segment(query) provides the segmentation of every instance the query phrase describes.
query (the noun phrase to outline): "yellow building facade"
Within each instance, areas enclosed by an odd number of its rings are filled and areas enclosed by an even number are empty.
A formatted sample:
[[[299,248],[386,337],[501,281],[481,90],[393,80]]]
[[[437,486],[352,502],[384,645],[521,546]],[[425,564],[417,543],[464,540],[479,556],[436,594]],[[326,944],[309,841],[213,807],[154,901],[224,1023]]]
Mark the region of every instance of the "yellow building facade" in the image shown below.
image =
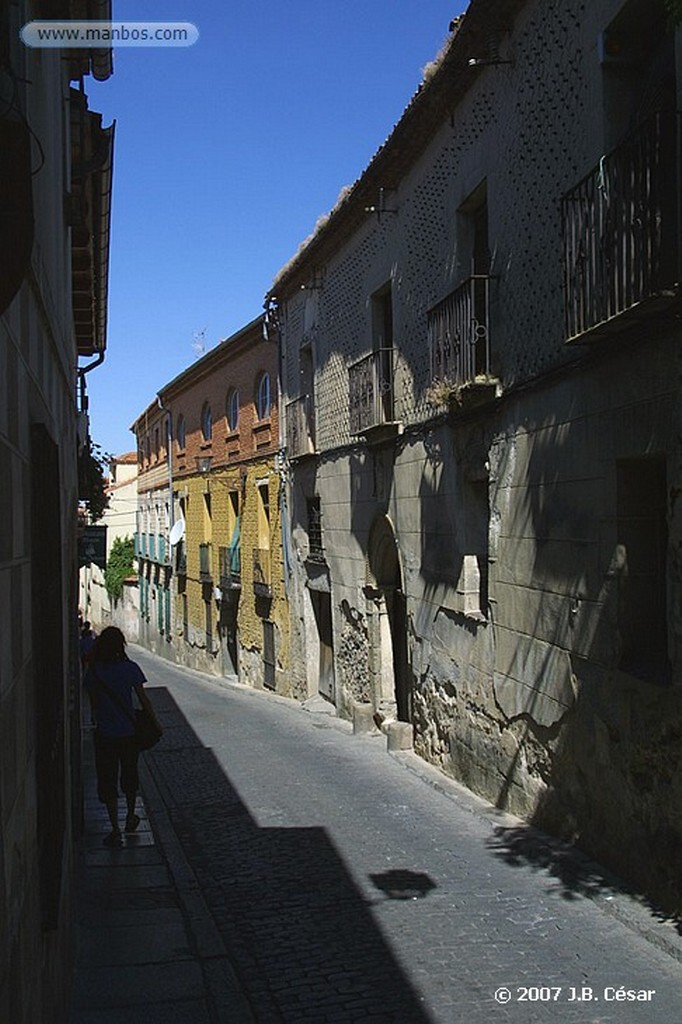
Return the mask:
[[[165,611],[155,619],[143,600],[141,611],[146,612],[149,647],[172,660],[216,675],[237,676],[244,684],[292,695],[289,680],[289,616],[282,549],[282,484],[278,467],[277,347],[265,338],[262,316],[215,348],[159,391],[157,407],[164,417],[156,459],[156,418],[141,417],[135,426],[142,460],[149,459],[148,473],[156,471],[155,459],[165,464],[164,478],[174,497],[164,536],[146,547],[165,559],[160,567],[142,565],[141,575],[162,571],[167,585],[158,592]],[[147,423],[152,424],[149,442],[143,435]]]

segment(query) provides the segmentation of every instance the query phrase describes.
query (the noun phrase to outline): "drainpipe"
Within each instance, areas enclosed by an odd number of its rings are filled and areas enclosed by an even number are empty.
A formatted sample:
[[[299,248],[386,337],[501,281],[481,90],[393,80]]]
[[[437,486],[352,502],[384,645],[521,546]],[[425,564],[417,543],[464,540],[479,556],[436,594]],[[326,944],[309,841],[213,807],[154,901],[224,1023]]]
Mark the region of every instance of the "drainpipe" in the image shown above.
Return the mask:
[[[167,415],[166,432],[169,497],[169,532],[174,524],[174,507],[173,484],[172,461],[172,420],[170,410],[164,406],[160,393],[157,393],[157,402],[159,409]]]
[[[89,372],[102,364],[105,358],[105,352],[101,351],[93,361],[85,366],[77,369],[77,373],[79,382],[79,422],[78,437],[79,453],[87,442],[89,435],[88,411],[89,403],[87,394],[85,376]],[[80,427],[81,422],[80,417],[85,417],[85,428],[83,432]]]
[[[279,319],[279,306],[277,298],[269,294],[264,302],[265,312],[265,326],[267,337],[272,332],[276,332],[277,358],[278,447],[278,468],[280,484],[280,512],[282,555],[284,566],[284,581],[285,591],[288,597],[290,591],[292,570],[292,561],[290,543],[289,495],[290,483],[286,451],[285,416],[282,385],[284,373],[284,363],[281,339],[281,325]]]

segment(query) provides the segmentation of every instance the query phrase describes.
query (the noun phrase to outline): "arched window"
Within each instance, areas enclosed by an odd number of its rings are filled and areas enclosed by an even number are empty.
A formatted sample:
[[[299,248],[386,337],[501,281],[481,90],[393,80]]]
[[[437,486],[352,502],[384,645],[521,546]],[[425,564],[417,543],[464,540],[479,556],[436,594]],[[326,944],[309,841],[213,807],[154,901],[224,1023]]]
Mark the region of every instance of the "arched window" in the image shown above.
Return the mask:
[[[212,440],[212,414],[210,405],[205,403],[202,410],[201,419],[201,424],[202,434],[204,441],[208,442]]]
[[[180,414],[177,421],[176,432],[177,445],[179,450],[184,450],[186,446],[186,429],[184,416]]]
[[[268,373],[263,373],[258,380],[256,398],[257,420],[263,420],[269,417],[271,405],[270,384],[270,379]]]
[[[228,393],[226,401],[226,416],[229,431],[237,431],[239,422],[239,394],[237,390],[233,388]]]

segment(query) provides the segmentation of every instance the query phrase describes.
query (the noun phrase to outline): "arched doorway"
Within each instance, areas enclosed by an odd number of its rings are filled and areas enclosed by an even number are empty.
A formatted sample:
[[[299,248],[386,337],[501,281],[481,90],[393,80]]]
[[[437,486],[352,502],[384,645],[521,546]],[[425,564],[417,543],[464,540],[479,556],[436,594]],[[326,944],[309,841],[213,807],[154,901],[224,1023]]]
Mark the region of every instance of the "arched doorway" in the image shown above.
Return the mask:
[[[377,708],[389,717],[408,722],[412,720],[412,690],[407,647],[407,613],[400,556],[393,526],[388,516],[380,514],[375,519],[369,534],[366,577],[366,591],[372,636],[371,653],[374,682],[374,694]]]

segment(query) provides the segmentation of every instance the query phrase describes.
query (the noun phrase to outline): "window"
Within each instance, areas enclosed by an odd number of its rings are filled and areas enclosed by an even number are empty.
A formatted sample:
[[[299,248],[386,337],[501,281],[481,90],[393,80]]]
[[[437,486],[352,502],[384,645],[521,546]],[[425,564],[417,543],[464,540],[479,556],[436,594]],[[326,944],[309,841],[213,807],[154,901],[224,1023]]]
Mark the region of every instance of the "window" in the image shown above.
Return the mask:
[[[257,418],[262,421],[270,416],[271,401],[270,388],[270,379],[268,373],[263,373],[260,377],[258,381],[256,398]]]
[[[228,427],[230,431],[237,431],[239,423],[239,394],[237,390],[233,388],[228,393],[226,401],[226,415]]]
[[[205,492],[203,496],[204,505],[203,506],[203,525],[204,539],[210,542],[212,539],[213,526],[212,513],[212,505],[210,492]]]
[[[269,491],[269,485],[266,480],[265,482],[258,482],[257,491],[259,499],[258,504],[258,524],[259,546],[262,548],[269,548],[270,544],[270,514]]]
[[[598,38],[598,52],[602,74],[603,125],[606,149],[610,150],[657,111],[677,109],[674,34],[666,29],[664,4],[653,3],[649,0],[626,0]]]
[[[309,551],[308,556],[309,560],[319,562],[324,562],[324,554],[322,536],[321,507],[319,495],[307,500],[308,536]]]
[[[240,541],[240,526],[239,503],[239,496],[238,492],[229,492],[229,498],[228,513],[231,524],[231,537],[229,547],[229,560],[231,573],[234,577],[239,578],[241,574]]]
[[[212,441],[212,414],[210,405],[206,402],[202,408],[201,421],[201,427],[203,439],[206,443]]]
[[[186,428],[184,416],[180,415],[177,421],[176,433],[178,450],[182,451],[186,448]]]
[[[372,296],[372,326],[373,348],[377,362],[375,363],[379,393],[376,397],[378,404],[378,423],[389,423],[394,420],[393,399],[394,382],[393,377],[393,307],[392,286],[390,282]]]

